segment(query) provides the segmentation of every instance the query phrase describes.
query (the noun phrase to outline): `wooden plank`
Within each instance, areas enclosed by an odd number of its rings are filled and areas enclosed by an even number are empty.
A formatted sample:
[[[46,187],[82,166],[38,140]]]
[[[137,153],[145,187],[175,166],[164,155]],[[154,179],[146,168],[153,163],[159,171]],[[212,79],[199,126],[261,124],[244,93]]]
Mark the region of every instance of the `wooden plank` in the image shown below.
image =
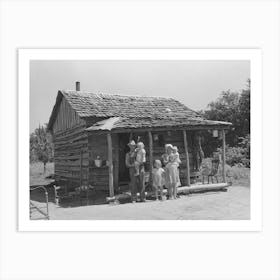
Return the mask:
[[[190,172],[189,157],[188,148],[187,135],[186,130],[183,130],[183,134],[184,144],[186,159],[186,171],[187,183],[186,181],[187,186],[190,186]]]
[[[80,154],[74,155],[61,155],[58,153],[57,152],[55,160],[70,160],[75,161],[80,160]],[[85,157],[83,158],[88,160],[89,159],[88,154],[86,154],[83,156]],[[81,149],[80,150],[81,152]]]
[[[56,172],[61,171],[75,172],[79,172],[80,174],[80,171],[81,167],[79,166],[69,166],[63,165],[65,166],[60,165],[56,165],[55,168],[55,170]],[[87,170],[85,169],[89,166],[82,166],[82,170]]]
[[[74,138],[66,138],[58,140],[57,139],[53,142],[57,145],[68,145],[70,143],[82,143],[86,144],[88,143],[87,136],[88,135],[80,135]]]
[[[110,197],[114,197],[114,193],[113,178],[113,164],[112,147],[112,138],[110,133],[107,133],[107,137],[108,151],[108,155],[109,179],[109,191]]]
[[[55,139],[61,137],[67,136],[71,136],[76,135],[80,133],[85,133],[85,128],[86,128],[85,124],[81,123],[80,124],[73,126],[73,127],[66,130],[61,131],[54,134],[54,137]]]
[[[152,178],[153,162],[153,141],[152,134],[149,130],[148,134],[149,142],[149,170],[150,174],[149,179],[151,187],[152,185]]]
[[[55,147],[55,151],[71,151],[72,147],[73,149],[78,148],[85,148],[86,150],[87,146],[87,143],[70,143],[66,145],[57,146],[56,143],[54,143]]]
[[[87,137],[86,135],[82,135],[78,137],[75,139],[71,139],[73,138],[66,139],[66,138],[62,140],[55,140],[54,142],[57,147],[60,145],[62,146],[66,146],[67,148],[68,144],[87,144],[88,142]]]
[[[200,193],[214,191],[214,192],[219,191],[226,191],[230,184],[226,183],[218,183],[216,184],[198,185],[186,186],[178,187],[177,189],[177,193],[179,194],[183,194]],[[122,200],[129,199],[132,195],[128,192],[126,193],[119,194],[114,197],[114,200]],[[154,191],[150,191],[152,192],[147,192],[147,198],[152,198],[154,195]],[[162,192],[166,195],[167,194],[167,190],[165,188]],[[106,198],[107,201],[108,202],[112,201],[110,197]]]
[[[70,105],[65,98],[63,98],[60,105],[56,119],[54,123],[53,128],[54,134],[61,132],[78,124],[79,123],[86,123],[81,119],[80,119],[75,111]]]
[[[222,130],[222,174],[224,184],[226,181],[226,168],[225,170],[226,160],[225,156],[226,152],[225,150],[226,148],[225,132],[225,130]]]

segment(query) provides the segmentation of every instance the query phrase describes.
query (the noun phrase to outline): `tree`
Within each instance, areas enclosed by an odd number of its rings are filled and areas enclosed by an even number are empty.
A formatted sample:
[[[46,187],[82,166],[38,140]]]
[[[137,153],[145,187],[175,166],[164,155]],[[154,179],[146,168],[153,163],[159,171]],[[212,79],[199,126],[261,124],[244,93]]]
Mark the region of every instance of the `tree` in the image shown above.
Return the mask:
[[[227,132],[226,137],[227,144],[231,147],[235,147],[240,145],[241,139],[247,138],[250,133],[250,79],[247,80],[246,88],[240,92],[230,91],[232,90],[223,91],[216,101],[211,102],[208,106],[207,110],[201,112],[204,117],[209,120],[226,121],[233,123],[233,128]],[[219,145],[219,141],[212,137],[210,133],[204,133],[205,141],[203,147],[205,151],[208,156],[216,150]]]
[[[46,125],[44,126],[40,126],[39,124],[39,126],[34,132],[30,134],[30,161],[38,161],[36,160],[43,162],[44,166],[44,174],[46,170],[46,163],[53,160],[53,146],[52,139],[51,135],[47,132]]]
[[[239,102],[240,120],[241,118],[240,125],[240,137],[244,137],[249,134],[250,134],[250,79],[247,80],[247,85],[246,89],[243,89],[241,94],[240,97]]]

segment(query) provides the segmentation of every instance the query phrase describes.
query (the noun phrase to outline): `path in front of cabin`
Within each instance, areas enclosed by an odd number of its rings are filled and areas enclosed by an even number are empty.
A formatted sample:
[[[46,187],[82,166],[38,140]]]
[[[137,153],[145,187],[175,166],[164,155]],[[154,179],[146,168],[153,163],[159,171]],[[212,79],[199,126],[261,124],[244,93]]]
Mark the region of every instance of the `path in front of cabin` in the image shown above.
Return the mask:
[[[243,220],[250,219],[250,187],[233,186],[228,188],[228,192],[211,192],[181,196],[178,200],[155,201],[151,200],[144,203],[130,203],[115,205],[95,205],[66,208],[58,207],[53,203],[49,203],[50,219],[61,220],[161,220],[163,219],[170,220]]]

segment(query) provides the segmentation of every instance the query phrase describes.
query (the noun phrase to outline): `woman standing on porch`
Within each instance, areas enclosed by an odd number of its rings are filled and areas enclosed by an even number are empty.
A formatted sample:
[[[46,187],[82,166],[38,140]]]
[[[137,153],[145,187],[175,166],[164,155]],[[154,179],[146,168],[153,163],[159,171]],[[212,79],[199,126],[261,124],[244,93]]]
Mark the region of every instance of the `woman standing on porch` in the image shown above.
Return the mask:
[[[180,184],[179,174],[178,167],[179,162],[176,159],[178,154],[174,153],[174,149],[173,145],[169,144],[165,144],[165,153],[162,157],[165,165],[165,183],[168,190],[169,198],[170,199],[176,199],[177,197],[177,188]]]

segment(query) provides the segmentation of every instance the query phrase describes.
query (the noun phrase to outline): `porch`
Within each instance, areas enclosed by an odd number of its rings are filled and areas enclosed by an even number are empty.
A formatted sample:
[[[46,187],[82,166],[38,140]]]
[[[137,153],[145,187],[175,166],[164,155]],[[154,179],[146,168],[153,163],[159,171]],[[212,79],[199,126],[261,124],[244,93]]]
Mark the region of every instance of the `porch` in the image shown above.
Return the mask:
[[[178,193],[187,193],[209,191],[225,190],[230,185],[226,183],[225,160],[225,148],[226,144],[225,137],[225,132],[228,127],[228,123],[221,127],[222,126],[188,127],[189,128],[177,127],[146,128],[114,129],[103,129],[99,126],[105,124],[102,120],[101,123],[87,129],[89,133],[94,133],[102,134],[107,145],[106,158],[108,174],[108,184],[109,196],[106,201],[113,201],[121,197],[125,197],[129,196],[128,185],[128,176],[126,181],[122,181],[120,170],[122,167],[125,172],[124,161],[120,156],[120,150],[125,156],[125,152],[120,147],[120,139],[123,138],[122,145],[123,149],[131,139],[137,140],[136,136],[140,134],[148,140],[145,141],[147,154],[147,187],[147,195],[152,194],[151,185],[152,187],[152,172],[154,160],[159,158],[158,155],[154,155],[158,153],[158,148],[155,143],[161,132],[165,132],[170,133],[170,139],[172,139],[172,135],[175,133],[180,136],[180,142],[182,139],[182,145],[179,149],[180,157],[182,156],[182,164],[184,167],[180,173],[180,178],[183,177],[182,187],[178,188]],[[199,167],[194,168],[194,157],[193,152],[194,146],[199,146],[199,143],[193,143],[189,144],[190,134],[195,133],[209,129],[214,132],[220,135],[222,150],[220,163],[222,168],[220,183],[213,184],[202,184],[197,182],[196,180],[199,175]],[[171,142],[166,142],[173,144],[173,140],[167,140]],[[164,151],[162,144],[161,150],[163,154]],[[117,139],[118,146],[116,146],[116,139]],[[126,185],[126,189],[121,187]],[[113,152],[117,150],[117,154]]]

